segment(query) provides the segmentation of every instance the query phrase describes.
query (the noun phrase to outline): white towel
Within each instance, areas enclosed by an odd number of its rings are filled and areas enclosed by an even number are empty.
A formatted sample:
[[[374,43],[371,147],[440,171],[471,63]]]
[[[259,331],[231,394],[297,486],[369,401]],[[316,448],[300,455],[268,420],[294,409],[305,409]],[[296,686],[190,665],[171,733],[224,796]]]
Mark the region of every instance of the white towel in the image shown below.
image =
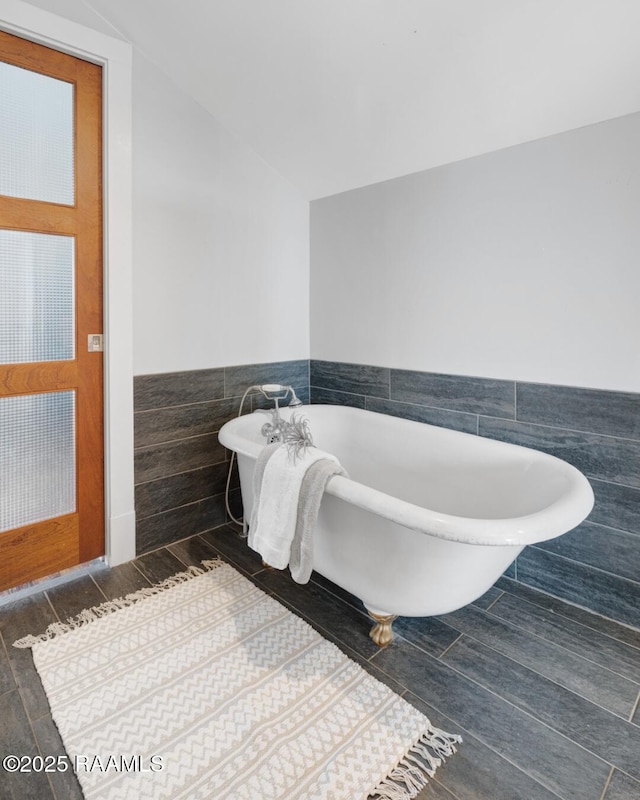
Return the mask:
[[[251,548],[259,553],[267,564],[278,569],[284,569],[290,561],[291,545],[295,534],[301,486],[309,466],[322,459],[326,459],[338,463],[336,457],[311,446],[307,447],[297,458],[293,459],[285,445],[277,443],[264,448],[257,460],[254,475],[254,503],[249,530],[248,543]]]

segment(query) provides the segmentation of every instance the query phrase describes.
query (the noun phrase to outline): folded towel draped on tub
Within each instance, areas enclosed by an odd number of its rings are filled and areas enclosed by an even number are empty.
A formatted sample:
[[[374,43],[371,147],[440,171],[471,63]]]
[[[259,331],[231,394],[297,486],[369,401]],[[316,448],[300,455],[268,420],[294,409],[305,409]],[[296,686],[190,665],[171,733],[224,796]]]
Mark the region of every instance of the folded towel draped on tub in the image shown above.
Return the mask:
[[[258,456],[254,471],[254,501],[249,530],[248,545],[259,553],[267,564],[278,569],[284,569],[288,564],[293,578],[297,583],[306,583],[311,576],[313,557],[313,533],[323,492],[329,479],[336,474],[346,474],[335,457],[312,446],[305,448],[303,453],[294,458],[284,444],[276,443],[265,447]]]

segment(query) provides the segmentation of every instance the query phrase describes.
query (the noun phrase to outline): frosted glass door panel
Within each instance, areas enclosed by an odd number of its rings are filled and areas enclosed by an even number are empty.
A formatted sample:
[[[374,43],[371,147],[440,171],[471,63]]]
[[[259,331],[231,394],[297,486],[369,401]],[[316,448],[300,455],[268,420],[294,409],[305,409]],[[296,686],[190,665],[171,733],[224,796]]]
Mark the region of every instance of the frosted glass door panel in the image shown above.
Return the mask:
[[[0,61],[0,194],[15,197],[69,205],[74,205],[74,84],[5,63]]]
[[[74,359],[75,313],[74,304],[75,243],[73,237],[0,229],[0,364],[7,364]]]
[[[0,398],[0,532],[74,512],[76,507],[75,396],[74,391],[67,391]]]

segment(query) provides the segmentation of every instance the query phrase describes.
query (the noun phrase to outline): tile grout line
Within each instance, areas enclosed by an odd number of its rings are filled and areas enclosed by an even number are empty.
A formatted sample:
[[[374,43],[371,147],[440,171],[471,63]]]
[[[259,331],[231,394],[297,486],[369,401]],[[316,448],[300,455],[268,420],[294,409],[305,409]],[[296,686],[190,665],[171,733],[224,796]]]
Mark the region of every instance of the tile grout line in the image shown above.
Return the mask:
[[[215,427],[198,433],[193,433],[183,436],[176,436],[173,438],[166,439],[134,445],[134,453],[146,451],[154,447],[160,447],[170,445],[195,439],[210,435],[219,434],[221,428],[226,422],[226,421]],[[230,416],[228,421],[235,418]]]
[[[630,644],[614,634],[610,634],[575,619],[562,611],[558,611],[543,605],[534,599],[529,599],[509,590],[503,590],[505,594],[529,604],[550,614],[561,618],[586,630],[594,632],[618,643],[623,644],[635,650],[640,650],[640,646]],[[515,581],[507,576],[500,576],[521,586],[564,604],[572,608],[603,620],[611,624],[632,632],[640,632],[640,629],[579,605],[573,603],[524,583]]]
[[[35,731],[34,724],[35,720],[32,720],[31,716],[19,690],[18,691],[25,713],[33,741],[38,752],[42,758],[50,754],[44,753]],[[53,799],[57,800],[57,795],[54,788],[51,777],[47,773],[47,782]],[[53,723],[53,719],[49,708],[48,713],[42,716],[47,716]],[[37,718],[41,719],[42,717]]]
[[[7,690],[4,694],[15,689],[19,690],[19,687],[17,683],[16,678],[9,655],[7,647],[7,644],[1,631],[0,632],[0,647],[5,657],[7,665],[13,681],[13,687]]]
[[[505,592],[504,590],[500,590],[499,589],[500,593],[486,608],[482,609],[482,608],[478,606],[473,607],[478,608],[482,611],[489,612],[498,601],[504,596]]]
[[[95,580],[92,573],[90,576],[94,584],[104,599],[104,602],[109,602],[110,600],[100,586]]]
[[[497,649],[493,645],[469,632],[464,632],[460,635],[465,635],[470,639],[478,643],[483,647],[498,655],[502,659],[509,660],[532,673],[542,679],[568,692],[572,695],[585,701],[597,708],[624,722],[631,722],[623,716],[602,705],[579,691],[571,688],[560,682],[557,679],[551,678],[524,662],[521,654],[514,654],[508,655]],[[548,642],[537,635],[515,626],[503,619],[498,617],[500,621],[504,622],[509,626],[523,631],[533,638],[546,642],[552,646],[564,650],[571,655],[577,658],[581,658],[588,663],[595,665],[599,669],[606,672],[610,672],[625,681],[637,687],[638,682],[624,676],[612,670],[564,648],[562,646],[552,642]],[[459,637],[438,657],[440,661]],[[449,662],[444,661],[442,662],[450,666]],[[489,689],[486,685],[484,688]]]
[[[149,452],[153,448],[157,448],[171,444],[199,439],[212,436],[219,432],[219,427],[217,430],[209,431],[202,433],[198,433],[188,436],[165,440],[148,444],[136,446],[134,448],[134,453]]]
[[[209,397],[205,399],[184,403],[175,403],[168,405],[155,406],[142,408],[134,411],[134,415],[144,415],[154,413],[160,411],[164,411],[176,409],[182,409],[216,403],[223,403],[230,400],[240,399],[241,395],[236,396],[223,397]]]
[[[595,760],[610,767],[615,767],[612,763],[591,750],[536,716],[532,712],[522,708],[510,700],[497,693],[494,689],[485,686],[477,680],[465,674],[446,662],[439,662],[457,675],[491,695],[506,705],[511,707],[514,711],[527,717],[543,727],[551,731],[556,735],[569,742],[575,747],[586,753]],[[432,707],[441,714],[451,719],[455,725],[459,724],[443,709],[437,706],[433,702],[422,697],[415,691],[409,687],[409,692]],[[474,733],[466,729],[463,725],[458,725],[503,758],[508,761],[503,755],[485,740],[480,732]],[[408,645],[423,655],[426,653],[408,641]],[[398,682],[396,678],[383,668],[378,667],[387,675]],[[530,776],[534,777],[516,764],[513,765]],[[545,788],[550,789],[546,784],[542,784]]]
[[[516,581],[519,585],[543,595],[592,616],[597,617],[611,624],[627,630],[632,633],[639,634],[640,630],[638,626],[614,618],[595,610],[571,601],[567,599],[522,581]],[[575,619],[561,611],[557,612],[533,600],[529,600],[531,604],[571,621],[585,628],[599,632],[611,639],[624,643],[635,649],[640,650],[640,645],[629,644],[616,635],[605,633]],[[640,582],[632,581],[596,567],[592,567],[556,554],[536,548],[542,552],[572,563],[587,567],[598,573],[615,577],[632,584],[640,585]],[[510,580],[515,580],[504,574],[500,577]],[[517,592],[513,595],[518,597]]]
[[[153,586],[152,582],[147,575],[145,575],[143,571],[138,566],[137,562],[140,557],[144,555],[148,555],[151,553],[156,552],[162,549],[166,548],[162,547],[147,553],[141,554],[131,561],[134,567],[148,584],[149,586]]]
[[[480,732],[473,732],[466,724],[462,724],[458,722],[445,711],[441,709],[432,702],[424,699],[412,689],[408,689],[408,693],[412,695],[452,722],[459,731],[472,737],[489,750],[500,759],[509,764],[519,772],[525,775],[552,795],[559,800],[567,800],[562,797],[554,790],[533,773],[505,755],[491,743],[484,739]],[[577,747],[584,749],[572,740],[562,734],[558,734],[570,742]],[[497,698],[510,705],[510,703],[499,695],[495,695]],[[530,717],[547,728],[546,723],[542,723],[534,717]],[[514,706],[515,709],[527,715],[527,712],[523,712]],[[586,751],[589,755],[593,755],[590,751]],[[598,755],[593,757],[599,759]]]
[[[224,459],[226,460],[203,466],[194,467],[187,469],[182,472],[174,473],[134,484],[135,488],[141,487],[149,484],[154,483],[183,475],[189,475],[193,473],[224,465],[228,465],[229,459]]]
[[[201,464],[179,472],[171,473],[164,475],[157,475],[134,484],[134,490],[141,486],[171,479],[203,469],[208,469],[218,467],[225,465],[228,467],[230,459],[228,456],[229,451],[225,447],[225,458],[220,461],[209,463]]]
[[[502,596],[497,598],[487,609],[479,609],[512,627],[543,641],[561,648],[574,655],[578,656],[588,662],[609,671],[623,678],[626,676],[605,665],[567,647],[546,637],[495,613],[493,610],[495,605],[506,595],[525,602],[531,602],[506,591],[504,591]],[[578,622],[570,617],[565,617],[561,613],[549,612],[558,617],[582,628],[586,631],[596,634],[625,647],[628,647],[635,652],[638,648],[604,632]],[[537,608],[541,608],[544,611],[549,611],[543,606],[539,606],[534,603],[530,603]],[[632,678],[625,678],[632,683],[640,683]]]
[[[605,800],[606,795],[608,791],[612,778],[615,767],[612,766],[607,780],[603,789],[603,791],[599,799],[600,800]]]
[[[542,428],[550,430],[583,435],[589,437],[596,437],[606,439],[614,439],[621,442],[625,442],[640,443],[640,438],[599,432],[580,428],[573,428],[546,422],[538,422],[518,420],[508,417],[498,417],[492,414],[482,414],[488,419],[503,422],[511,422],[519,426],[530,426],[534,428]],[[605,479],[593,477],[597,480],[605,480]],[[532,448],[538,450],[538,446]]]
[[[358,612],[371,624],[373,624],[373,620],[364,609],[364,606],[359,607],[330,589],[314,579],[313,574],[309,581],[320,588],[320,589],[341,601],[349,607],[354,609]],[[355,600],[359,600],[353,596]]]
[[[637,490],[639,487],[628,484],[621,483],[618,481],[593,476],[589,478],[590,482],[593,481],[600,483],[608,484],[624,488]]]
[[[461,631],[458,636],[437,656],[436,660],[441,660],[446,654],[465,634]],[[455,627],[454,630],[458,630]],[[417,648],[421,650],[423,648]],[[418,645],[412,645],[417,646]],[[427,651],[422,651],[425,652]],[[447,662],[442,662],[445,663]]]
[[[633,722],[633,718],[640,707],[640,692],[639,690],[638,695],[634,707],[633,707],[628,721],[632,724],[637,724]]]
[[[603,524],[592,520],[588,520],[589,524],[598,528],[604,528],[604,529],[618,533],[626,534],[630,536],[636,536],[640,541],[640,534],[634,531]]]
[[[140,558],[145,557],[162,550],[166,550],[168,546],[182,543],[196,537],[202,537],[203,534],[217,530],[219,528],[228,526],[228,523],[221,523],[221,525],[191,534],[188,535],[169,543],[168,545],[160,545],[143,553],[136,554],[136,556],[131,561],[137,569],[137,562]],[[140,569],[138,570],[148,582],[148,579]],[[212,546],[211,543],[207,542],[208,546]]]
[[[35,720],[33,720],[28,707],[24,700],[22,690],[18,682],[16,673],[12,661],[9,657],[7,649],[7,644],[2,633],[0,631],[0,642],[3,646],[7,660],[8,666],[11,671],[15,686],[15,690],[19,699],[27,721],[33,742],[40,756],[45,757],[41,745],[35,731],[34,724]],[[52,800],[58,800],[50,775],[47,775],[47,781],[51,794]],[[46,591],[43,593],[56,618],[61,621],[51,602]],[[37,719],[47,716],[53,721],[48,703],[48,697],[47,702],[48,712]],[[33,655],[30,650],[30,656],[33,664]],[[34,664],[35,674],[39,676]]]
[[[222,491],[216,494],[208,495],[168,508],[150,515],[140,516],[136,518],[136,522],[151,520],[165,515],[173,511],[176,511],[180,509],[185,509],[191,506],[194,506],[205,501],[214,499],[224,497],[226,491]],[[241,487],[237,486],[230,486],[230,492],[239,491]],[[168,544],[174,544],[178,542],[173,541]],[[165,545],[161,545],[158,549],[167,546]]]
[[[567,647],[540,634],[519,625],[506,618],[494,613],[491,613],[490,609],[485,610],[479,609],[480,610],[504,624],[516,630],[520,631],[537,640],[553,647],[556,647],[566,652],[575,657],[580,658],[586,662],[592,664],[600,669],[613,674],[634,685],[640,685],[640,681],[633,678],[630,678],[623,674],[595,660]],[[622,645],[634,649],[632,646],[618,640],[614,640]],[[593,631],[596,633],[601,633],[590,628],[586,630]],[[494,605],[498,602],[499,598],[492,604]],[[485,643],[480,640],[477,640],[483,644]],[[606,634],[602,634],[601,635],[606,636]],[[511,659],[515,661],[517,659]],[[526,668],[530,669],[532,668],[528,667]],[[578,694],[576,691],[574,694]],[[476,638],[472,636],[471,638]]]
[[[415,691],[408,689],[404,694],[409,694],[416,698],[452,722],[458,731],[471,737],[474,739],[500,759],[504,761],[520,773],[531,779],[532,781],[558,800],[566,800],[566,797],[562,797],[549,787],[533,774],[505,755],[483,739],[480,735],[471,731],[464,725],[457,722],[446,713],[437,708],[432,702],[422,699]],[[452,791],[444,784],[442,784],[447,791]],[[464,734],[463,736],[463,745],[464,743]]]
[[[173,545],[179,543],[172,543],[165,546],[165,549],[180,561],[188,568],[191,564],[187,563],[179,554],[170,549]],[[211,544],[206,541],[207,540],[201,538],[199,534],[194,534],[194,537],[188,537],[189,539],[198,537],[202,543],[206,546],[204,547],[211,549],[211,557],[217,555],[217,553]],[[201,562],[200,560],[196,566],[201,566]]]
[[[342,389],[332,389],[325,386],[318,386],[313,383],[310,387],[310,391],[312,389],[338,394],[343,394],[361,398],[365,399],[371,395],[364,394],[360,392],[355,392],[349,391]],[[376,398],[379,399],[388,399],[386,398]]]
[[[570,557],[553,551],[547,550],[537,546],[537,542],[527,546],[536,550],[571,563],[580,565],[600,574],[611,576],[621,581],[626,581],[640,587],[640,581],[636,581],[605,569],[600,568],[588,563],[582,562]],[[640,630],[638,627],[630,623],[620,623],[626,624],[633,629]]]
[[[204,534],[216,531],[229,525],[229,522],[225,519],[217,524],[191,533],[187,538],[194,536],[200,536]],[[149,555],[163,549],[166,549],[169,545],[178,543],[174,541],[154,546],[152,549],[141,552],[136,555],[136,559]],[[231,492],[232,495],[240,491],[239,488]],[[167,514],[176,509],[170,509]]]
[[[60,617],[54,605],[49,596],[49,590],[45,590],[43,593],[57,620],[62,623],[64,621]],[[52,588],[57,588],[56,586]]]

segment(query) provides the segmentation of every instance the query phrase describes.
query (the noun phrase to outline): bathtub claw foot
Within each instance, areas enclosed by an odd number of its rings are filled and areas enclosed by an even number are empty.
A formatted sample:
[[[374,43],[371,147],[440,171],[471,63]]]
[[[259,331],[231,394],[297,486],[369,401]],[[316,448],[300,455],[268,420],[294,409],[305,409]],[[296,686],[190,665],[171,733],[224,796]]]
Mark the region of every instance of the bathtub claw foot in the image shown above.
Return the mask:
[[[386,646],[392,642],[394,635],[392,628],[392,622],[396,619],[396,615],[381,615],[368,611],[369,615],[374,619],[376,623],[371,630],[369,635],[376,645],[382,647]]]

